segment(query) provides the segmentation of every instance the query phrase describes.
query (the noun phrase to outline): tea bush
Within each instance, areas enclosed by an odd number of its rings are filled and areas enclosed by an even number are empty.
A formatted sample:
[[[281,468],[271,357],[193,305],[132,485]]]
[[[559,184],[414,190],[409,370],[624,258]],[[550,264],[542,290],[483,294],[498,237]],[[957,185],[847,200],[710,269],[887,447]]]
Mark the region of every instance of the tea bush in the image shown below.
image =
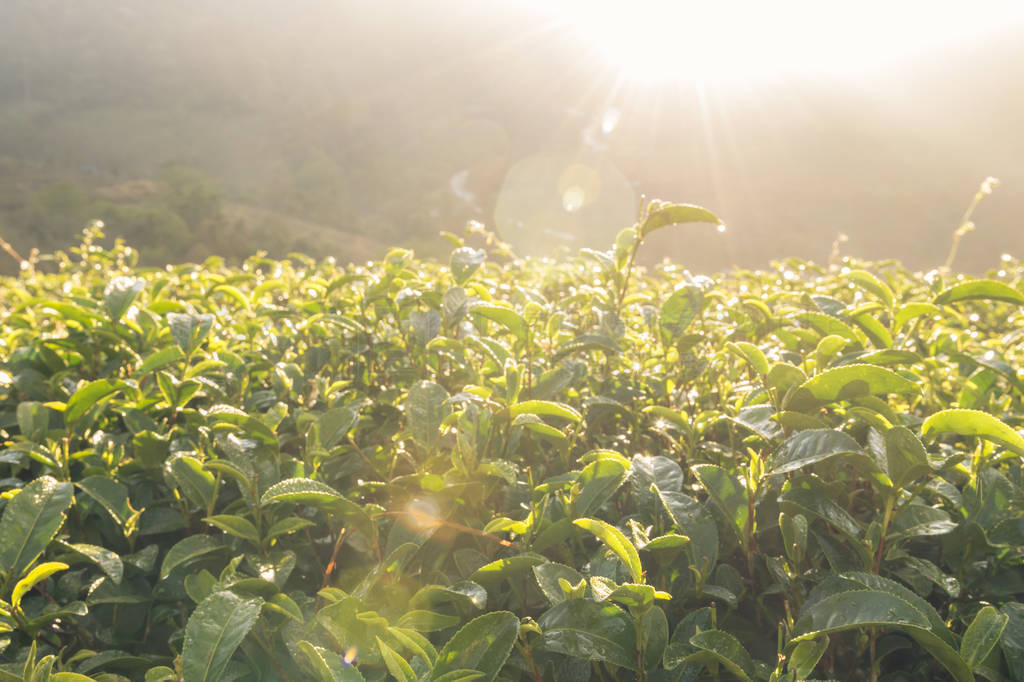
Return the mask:
[[[425,262],[402,248],[361,267],[301,257],[141,269],[125,244],[101,249],[88,231],[81,247],[26,266],[20,278],[2,280],[0,506],[0,680],[544,680],[1024,679],[1024,516],[1022,512],[1024,268],[1008,256],[988,278],[908,272],[896,263],[841,262],[832,271],[798,260],[707,279],[668,264],[643,273],[634,259],[650,231],[718,219],[698,207],[654,203],[609,251],[586,250],[562,262],[514,259],[499,241],[475,228],[454,241],[449,265]]]

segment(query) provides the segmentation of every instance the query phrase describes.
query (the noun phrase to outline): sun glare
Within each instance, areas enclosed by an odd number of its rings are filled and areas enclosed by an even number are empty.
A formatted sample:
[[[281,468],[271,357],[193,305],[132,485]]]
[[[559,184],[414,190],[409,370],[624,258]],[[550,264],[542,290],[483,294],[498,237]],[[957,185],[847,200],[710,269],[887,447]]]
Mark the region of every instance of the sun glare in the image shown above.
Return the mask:
[[[790,76],[864,76],[926,51],[961,43],[1024,17],[1024,3],[1004,0],[971,3],[865,0],[855,3],[823,2],[819,0],[778,0],[774,2],[723,0],[635,0],[631,3],[605,0],[563,0],[545,5],[557,22],[572,32],[607,66],[619,71],[626,81],[655,84],[673,81],[748,81]]]

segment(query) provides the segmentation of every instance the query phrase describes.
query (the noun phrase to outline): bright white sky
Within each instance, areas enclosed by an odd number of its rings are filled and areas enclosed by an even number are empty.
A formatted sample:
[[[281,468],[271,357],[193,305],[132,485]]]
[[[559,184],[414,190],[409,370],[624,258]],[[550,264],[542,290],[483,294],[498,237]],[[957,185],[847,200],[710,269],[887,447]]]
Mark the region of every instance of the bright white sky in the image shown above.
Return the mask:
[[[752,1],[722,0],[553,0],[523,0],[528,6],[574,32],[594,50],[593,55],[619,71],[626,81],[655,84],[676,81],[755,81],[790,76],[850,76],[867,75],[923,53],[974,43],[993,33],[1024,24],[1024,0],[984,0],[953,2],[946,0],[766,0]]]

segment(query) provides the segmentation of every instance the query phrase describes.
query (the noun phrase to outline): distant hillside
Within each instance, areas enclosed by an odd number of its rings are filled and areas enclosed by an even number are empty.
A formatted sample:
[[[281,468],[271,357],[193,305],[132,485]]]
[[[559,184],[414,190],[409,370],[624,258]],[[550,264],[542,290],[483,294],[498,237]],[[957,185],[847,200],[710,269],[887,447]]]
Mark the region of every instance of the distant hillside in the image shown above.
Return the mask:
[[[976,213],[977,230],[963,244],[957,266],[976,272],[994,265],[1000,252],[1024,253],[1024,173],[1018,123],[1024,111],[1024,95],[1014,86],[1024,75],[1024,48],[1014,36],[982,46],[961,45],[945,56],[897,66],[859,81],[762,83],[743,88],[664,87],[654,92],[615,87],[611,74],[597,72],[580,45],[525,13],[500,14],[461,0],[434,3],[428,17],[395,0],[369,4],[312,0],[286,4],[263,0],[157,3],[122,0],[8,0],[0,9],[0,194],[0,230],[13,243],[47,249],[70,243],[99,203],[133,203],[99,190],[140,181],[157,183],[167,167],[192,169],[215,186],[225,220],[192,219],[180,196],[174,208],[154,195],[137,203],[149,209],[112,216],[155,260],[213,249],[287,249],[308,243],[309,225],[318,225],[314,249],[333,241],[343,259],[364,260],[376,244],[410,244],[430,254],[445,248],[437,234],[476,219],[494,226],[522,251],[546,252],[553,244],[538,235],[562,234],[567,248],[602,247],[642,194],[710,206],[729,223],[725,235],[683,232],[659,235],[651,252],[706,270],[761,264],[790,255],[823,260],[838,232],[850,236],[845,248],[862,258],[899,258],[911,267],[926,268],[943,261],[960,214],[982,179],[993,174],[1004,182]],[[577,169],[618,180],[596,184],[579,211],[567,209],[560,178]],[[564,162],[565,170],[512,186],[513,170],[554,155]],[[237,204],[246,205],[244,225],[273,224],[256,245],[233,238]],[[523,208],[502,225],[502,200]],[[601,129],[610,112],[615,124]]]

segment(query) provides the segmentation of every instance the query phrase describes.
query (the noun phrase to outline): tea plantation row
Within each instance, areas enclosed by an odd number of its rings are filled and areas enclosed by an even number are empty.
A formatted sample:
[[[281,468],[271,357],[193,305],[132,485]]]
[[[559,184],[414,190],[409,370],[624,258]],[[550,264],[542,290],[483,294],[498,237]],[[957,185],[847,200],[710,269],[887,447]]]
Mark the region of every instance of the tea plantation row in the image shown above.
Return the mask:
[[[494,237],[477,228],[455,237],[449,265],[425,262],[398,248],[378,262],[344,267],[299,256],[140,270],[128,246],[100,247],[88,231],[80,248],[26,264],[20,278],[0,281],[0,514],[0,680],[403,680],[930,680],[1024,680],[1024,516],[1021,459],[1024,454],[1024,266],[1007,255],[987,278],[908,272],[897,264],[844,261],[830,270],[799,261],[707,279],[667,264],[645,273],[634,263],[650,231],[704,229],[718,219],[698,207],[654,203],[609,251],[587,251],[561,262],[513,259]]]

